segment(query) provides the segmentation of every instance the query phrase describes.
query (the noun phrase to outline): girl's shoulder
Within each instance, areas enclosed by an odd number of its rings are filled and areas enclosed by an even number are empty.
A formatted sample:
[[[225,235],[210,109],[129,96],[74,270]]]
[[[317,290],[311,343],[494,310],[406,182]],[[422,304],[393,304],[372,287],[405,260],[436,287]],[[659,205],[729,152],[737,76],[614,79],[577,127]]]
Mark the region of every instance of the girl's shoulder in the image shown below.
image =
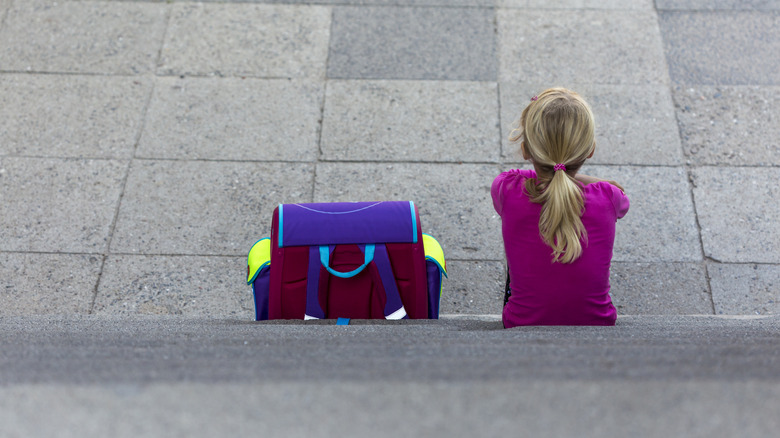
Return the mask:
[[[504,203],[508,196],[514,196],[507,194],[518,189],[523,190],[525,180],[532,178],[536,178],[536,174],[534,170],[526,169],[516,169],[503,172],[495,178],[491,186],[491,194],[493,201],[494,207],[499,214],[502,214]]]
[[[628,197],[621,189],[606,181],[598,181],[584,186],[583,188],[586,198],[601,198],[613,205],[617,218],[623,218],[628,211],[630,206],[630,202]]]
[[[514,169],[503,172],[496,177],[493,185],[496,185],[496,183],[509,182],[518,182],[523,181],[527,179],[531,179],[536,178],[537,175],[533,169]]]

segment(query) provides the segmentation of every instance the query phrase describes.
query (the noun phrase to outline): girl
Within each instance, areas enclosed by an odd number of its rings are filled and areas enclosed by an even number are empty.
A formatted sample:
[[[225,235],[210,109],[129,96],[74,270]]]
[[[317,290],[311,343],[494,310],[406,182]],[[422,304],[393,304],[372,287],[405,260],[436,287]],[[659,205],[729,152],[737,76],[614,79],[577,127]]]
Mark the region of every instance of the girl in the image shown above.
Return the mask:
[[[577,93],[561,88],[552,88],[531,99],[531,103],[523,110],[518,127],[510,134],[510,141],[520,143],[523,158],[531,162],[535,170],[511,170],[500,174],[492,184],[491,193],[495,209],[502,218],[502,231],[508,267],[509,285],[503,315],[504,328],[522,325],[615,325],[616,313],[609,294],[609,274],[615,234],[615,222],[628,212],[629,201],[620,184],[577,173],[585,161],[592,156],[595,150],[594,121],[590,107]]]

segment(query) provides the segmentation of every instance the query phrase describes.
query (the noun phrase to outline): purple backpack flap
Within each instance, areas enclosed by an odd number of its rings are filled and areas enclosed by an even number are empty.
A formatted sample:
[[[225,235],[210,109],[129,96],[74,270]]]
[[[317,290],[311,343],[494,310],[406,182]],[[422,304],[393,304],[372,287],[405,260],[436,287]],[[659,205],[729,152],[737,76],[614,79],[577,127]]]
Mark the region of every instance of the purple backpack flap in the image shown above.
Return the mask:
[[[429,269],[431,262],[427,261],[417,209],[413,202],[378,202],[301,204],[282,204],[274,211],[271,238],[259,241],[255,247],[266,247],[271,256],[252,257],[261,250],[250,250],[248,280],[253,287],[257,320],[268,319],[378,318],[389,319],[422,318],[437,318],[441,289],[441,275],[434,275]]]

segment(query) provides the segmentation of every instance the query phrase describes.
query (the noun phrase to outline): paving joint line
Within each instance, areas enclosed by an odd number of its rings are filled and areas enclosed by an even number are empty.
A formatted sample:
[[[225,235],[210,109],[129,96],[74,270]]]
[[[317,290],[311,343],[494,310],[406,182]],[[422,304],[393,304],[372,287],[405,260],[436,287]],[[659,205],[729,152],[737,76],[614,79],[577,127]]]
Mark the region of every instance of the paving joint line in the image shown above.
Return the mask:
[[[324,111],[327,92],[327,80],[326,80],[323,87],[322,93],[322,97],[320,105],[320,116],[318,122],[317,147],[317,155],[314,161],[311,163],[313,167],[312,172],[309,201],[314,203],[316,188],[317,178],[319,166],[323,154],[321,145],[323,133],[324,119]]]
[[[194,158],[144,157],[120,157],[86,156],[3,154],[0,158],[45,159],[76,161],[92,160],[97,161],[134,161],[187,162],[238,163],[267,164],[373,164],[400,165],[404,164],[445,165],[474,165],[521,166],[526,163],[510,160],[498,162],[492,161],[413,161],[349,160],[327,159],[305,161],[293,160],[265,160]],[[706,168],[720,169],[727,168],[770,169],[780,167],[780,165],[765,166],[749,165],[696,165],[680,164],[676,165],[658,164],[595,163],[588,163],[587,166],[599,166],[645,168],[683,168],[692,170]]]
[[[162,58],[162,54],[170,27],[170,23],[172,19],[173,11],[172,12],[173,6],[169,3],[165,5],[166,9],[165,26],[161,39],[158,51],[157,52],[157,56],[154,63],[154,76],[162,76],[157,74],[161,66]]]
[[[770,14],[780,14],[780,9],[758,9],[752,8],[754,9],[657,9],[658,13],[671,14],[716,14],[721,15],[726,14],[730,14],[734,15],[739,14],[754,14],[758,13],[763,14],[769,13]]]
[[[127,256],[150,257],[192,257],[215,258],[237,258],[246,257],[246,254],[194,253],[176,253],[154,252],[110,252],[109,256]],[[27,254],[50,255],[93,256],[100,256],[104,253],[96,252],[56,251],[20,250],[0,250],[0,254]],[[710,257],[706,257],[705,262],[713,264],[724,265],[761,266],[776,266],[780,267],[780,263],[751,261],[739,262],[725,262]],[[699,265],[701,261],[657,261],[613,260],[613,263],[620,264],[692,264]],[[485,258],[476,259],[472,258],[451,257],[447,257],[447,262],[465,262],[486,263],[503,262],[503,259]]]
[[[27,250],[0,250],[0,254],[23,254],[46,255],[57,255],[80,256],[100,256],[104,254],[100,252],[85,252],[63,251],[49,251]]]
[[[701,259],[700,265],[703,267],[707,289],[709,295],[713,314],[717,314],[712,291],[711,279],[707,263],[708,257],[704,248],[704,242],[702,234],[702,227],[700,223],[694,190],[696,188],[695,179],[693,172],[694,167],[689,164],[686,159],[686,163],[682,166],[685,170],[687,178],[689,196],[693,210],[694,220],[698,237],[698,241],[700,249]],[[678,137],[680,141],[681,152],[685,160],[686,155],[683,141],[682,129],[677,111],[675,111],[675,119],[678,129]],[[671,84],[668,92],[672,93]]]
[[[135,78],[145,76],[157,76],[153,74],[131,74],[114,72],[110,73],[98,72],[91,72],[87,71],[81,72],[56,71],[34,70],[4,70],[0,69],[0,74],[36,75],[49,76],[74,76],[97,77],[116,77]]]
[[[492,161],[416,161],[412,160],[400,161],[364,160],[345,160],[327,159],[327,158],[320,161],[321,164],[362,164],[409,165],[421,164],[428,165],[495,165],[499,166],[503,163]]]
[[[319,165],[322,161],[323,154],[322,146],[322,142],[324,127],[324,114],[326,103],[329,80],[328,75],[328,69],[331,52],[331,46],[334,23],[334,7],[329,9],[330,19],[328,34],[328,49],[326,55],[323,74],[323,81],[322,94],[320,104],[320,111],[318,123],[317,144],[317,155],[313,163],[310,197],[310,202],[314,202],[316,194],[316,189]]]
[[[93,314],[107,259],[111,254],[111,247],[116,229],[123,199],[125,194],[127,183],[134,164],[136,154],[145,128],[148,110],[153,96],[156,90],[156,84],[153,83],[148,93],[147,97],[140,119],[139,127],[135,138],[132,156],[127,165],[127,169],[120,187],[120,193],[118,198],[116,207],[109,230],[108,239],[106,243],[106,249],[103,255],[100,267],[93,292],[92,298],[88,312],[88,314]]]
[[[189,257],[212,258],[247,258],[247,253],[235,254],[230,254],[196,253],[175,253],[153,252],[146,253],[120,252],[111,252],[108,256],[121,256],[154,257]]]
[[[712,290],[711,278],[709,273],[701,226],[694,192],[695,186],[693,171],[696,167],[692,165],[685,151],[683,128],[680,119],[679,113],[676,109],[676,104],[674,96],[674,88],[676,85],[672,79],[671,66],[669,60],[669,54],[665,47],[664,35],[661,31],[662,27],[661,18],[661,14],[654,3],[654,13],[661,40],[661,50],[664,55],[663,60],[668,78],[668,82],[666,86],[674,115],[674,119],[677,126],[677,134],[680,146],[681,159],[683,160],[682,167],[685,171],[687,179],[689,197],[693,211],[694,221],[698,238],[701,260],[697,264],[703,268],[707,291],[710,299],[710,303],[712,314],[716,315],[717,313]]]
[[[694,190],[696,186],[694,179],[693,170],[687,163],[684,167],[687,175],[688,189],[694,215],[694,220],[696,227],[700,249],[700,253],[702,258],[701,265],[704,269],[707,290],[710,297],[713,314],[717,314],[712,291],[711,279],[707,263],[708,257],[704,248],[704,242],[702,234],[702,227],[700,223]],[[679,120],[675,115],[678,125],[678,135],[680,136],[681,148],[683,142]]]
[[[499,161],[503,161],[505,156],[503,132],[504,122],[502,118],[501,91],[501,83],[499,75],[501,70],[501,63],[500,48],[499,46],[500,40],[498,18],[497,9],[493,15],[493,30],[495,55],[496,77],[495,86],[496,84],[496,90],[498,127],[498,141]],[[505,163],[501,163],[502,167]]]
[[[308,2],[303,4],[304,5],[330,6],[334,8],[352,8],[367,9],[371,8],[380,9],[451,9],[455,10],[459,9],[466,10],[472,9],[476,10],[493,9],[499,9],[494,5],[487,6],[477,5],[449,5],[445,4],[437,5],[427,5],[405,4],[400,5],[384,4],[366,4],[342,3],[330,3]]]
[[[35,155],[13,154],[8,154],[4,155],[0,154],[0,159],[5,158],[31,159],[54,160],[77,161],[130,161],[132,157],[108,157],[86,156],[67,156],[45,155]]]

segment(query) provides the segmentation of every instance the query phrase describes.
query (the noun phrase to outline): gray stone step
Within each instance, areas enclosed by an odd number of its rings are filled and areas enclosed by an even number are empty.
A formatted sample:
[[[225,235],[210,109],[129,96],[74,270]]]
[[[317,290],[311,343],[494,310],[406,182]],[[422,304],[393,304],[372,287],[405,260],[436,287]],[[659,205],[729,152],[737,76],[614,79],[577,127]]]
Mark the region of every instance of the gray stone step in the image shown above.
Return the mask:
[[[290,321],[259,323],[237,320],[175,318],[33,317],[0,319],[0,436],[257,436],[430,437],[462,437],[510,435],[570,437],[609,436],[666,437],[772,437],[780,425],[780,318],[724,318],[709,316],[654,317],[622,316],[615,327],[529,327],[504,330],[495,314],[479,317],[451,317],[438,321],[354,321],[348,326],[336,326],[332,320],[313,323]]]

